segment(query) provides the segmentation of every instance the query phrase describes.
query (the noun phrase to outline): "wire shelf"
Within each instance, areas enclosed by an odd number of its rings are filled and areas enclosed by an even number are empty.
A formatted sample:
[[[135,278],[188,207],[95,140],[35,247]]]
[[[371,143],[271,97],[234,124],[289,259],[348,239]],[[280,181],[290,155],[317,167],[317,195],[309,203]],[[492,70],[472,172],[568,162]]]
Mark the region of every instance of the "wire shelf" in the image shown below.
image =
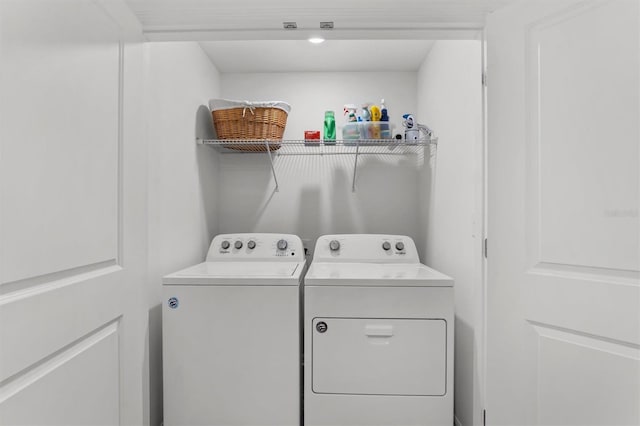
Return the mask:
[[[330,142],[297,140],[235,140],[199,139],[197,143],[215,147],[223,153],[263,153],[268,152],[279,155],[406,155],[419,154],[423,152],[423,147],[437,145],[437,137],[427,140],[420,140],[408,142],[387,139],[377,140],[338,140]]]
[[[407,142],[388,139],[346,140],[339,140],[327,142],[320,140],[313,141],[297,140],[241,140],[197,139],[197,144],[211,146],[223,153],[234,153],[238,154],[253,153],[267,154],[275,184],[275,191],[279,191],[279,186],[274,161],[274,156],[298,155],[302,156],[321,155],[351,155],[354,159],[352,189],[355,193],[358,162],[359,156],[364,155],[389,156],[398,156],[423,155],[426,147],[435,150],[437,146],[437,138],[432,138]]]

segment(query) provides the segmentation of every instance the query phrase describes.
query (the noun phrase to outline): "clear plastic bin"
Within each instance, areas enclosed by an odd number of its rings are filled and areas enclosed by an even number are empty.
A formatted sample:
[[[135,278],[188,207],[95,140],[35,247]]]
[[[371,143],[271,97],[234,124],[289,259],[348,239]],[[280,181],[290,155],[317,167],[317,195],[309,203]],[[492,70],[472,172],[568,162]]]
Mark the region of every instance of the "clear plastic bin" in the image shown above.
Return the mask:
[[[357,140],[361,139],[360,132],[360,122],[350,122],[343,125],[342,131],[342,139],[346,141],[353,140]]]
[[[351,122],[343,125],[342,132],[343,140],[347,141],[364,140],[392,139],[392,134],[391,123],[387,121],[383,122]]]

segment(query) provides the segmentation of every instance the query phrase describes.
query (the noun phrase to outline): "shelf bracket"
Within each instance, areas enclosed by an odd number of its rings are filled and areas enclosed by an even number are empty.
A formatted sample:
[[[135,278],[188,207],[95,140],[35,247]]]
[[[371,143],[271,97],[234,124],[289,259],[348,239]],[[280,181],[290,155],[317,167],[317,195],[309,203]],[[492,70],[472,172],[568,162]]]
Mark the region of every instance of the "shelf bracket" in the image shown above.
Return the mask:
[[[279,193],[279,186],[274,166],[273,157],[273,155],[270,149],[269,142],[265,140],[265,144],[270,162],[271,169],[275,184],[275,191]]]
[[[356,142],[356,150],[354,162],[353,180],[352,183],[352,192],[356,192],[356,187],[357,167],[359,153],[359,149],[360,145],[358,140],[358,142]]]

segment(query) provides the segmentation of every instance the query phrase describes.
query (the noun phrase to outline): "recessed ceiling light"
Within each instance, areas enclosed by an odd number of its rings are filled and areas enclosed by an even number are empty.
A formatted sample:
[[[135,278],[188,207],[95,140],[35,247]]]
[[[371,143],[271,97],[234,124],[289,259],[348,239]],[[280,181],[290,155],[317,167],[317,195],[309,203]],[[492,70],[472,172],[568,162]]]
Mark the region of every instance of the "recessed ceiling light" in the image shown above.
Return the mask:
[[[320,37],[312,37],[308,39],[308,41],[314,44],[319,44],[325,41],[325,39]]]

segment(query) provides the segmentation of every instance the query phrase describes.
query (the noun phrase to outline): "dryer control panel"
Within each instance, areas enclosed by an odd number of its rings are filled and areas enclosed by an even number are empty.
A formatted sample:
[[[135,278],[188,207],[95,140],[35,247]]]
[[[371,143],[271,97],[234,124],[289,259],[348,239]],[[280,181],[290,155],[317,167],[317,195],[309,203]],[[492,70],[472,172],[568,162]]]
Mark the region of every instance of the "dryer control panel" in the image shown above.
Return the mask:
[[[409,236],[374,234],[337,234],[322,236],[317,240],[314,253],[314,262],[321,262],[386,263],[419,263],[419,258],[414,241]]]
[[[280,260],[290,262],[299,262],[305,260],[303,244],[299,236],[288,234],[254,233],[239,233],[237,234],[222,234],[214,237],[209,249],[207,256],[206,261],[231,261],[235,260],[242,261],[276,261]]]

